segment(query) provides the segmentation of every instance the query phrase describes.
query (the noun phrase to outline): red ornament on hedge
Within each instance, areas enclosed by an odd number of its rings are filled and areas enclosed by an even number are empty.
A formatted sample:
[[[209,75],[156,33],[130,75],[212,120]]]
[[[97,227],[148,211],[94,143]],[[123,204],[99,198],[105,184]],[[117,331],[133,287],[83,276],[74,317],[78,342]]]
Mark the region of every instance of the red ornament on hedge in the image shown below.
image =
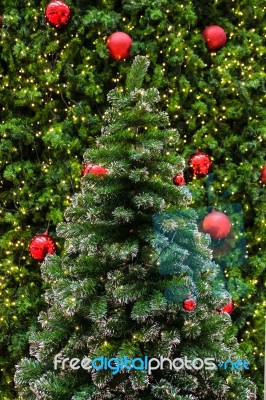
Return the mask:
[[[222,313],[226,313],[230,314],[233,310],[234,309],[234,305],[233,301],[231,301],[225,305],[220,311]]]
[[[47,254],[53,254],[55,251],[55,244],[54,242],[48,234],[48,232],[47,231],[42,234],[39,234],[34,237],[31,241],[29,245],[29,250],[31,257],[39,261],[43,261],[45,258]]]
[[[193,298],[189,297],[187,299],[183,301],[182,305],[184,309],[185,310],[190,312],[194,310],[195,309],[197,304],[195,300]]]
[[[266,163],[262,169],[261,173],[260,180],[262,183],[266,184]]]
[[[209,214],[204,218],[203,223],[203,231],[206,233],[210,234],[211,238],[216,239],[222,239],[224,238],[230,233],[231,229],[231,224],[230,220],[227,215],[222,212],[217,211],[213,209],[210,214]]]
[[[183,175],[182,174],[179,174],[175,175],[173,179],[173,183],[177,186],[181,186],[185,184],[185,179]]]
[[[47,6],[45,12],[46,19],[47,19],[49,23],[58,28],[60,28],[66,25],[67,25],[68,22],[70,18],[70,14],[71,14],[69,6],[65,3],[61,1],[51,1]]]
[[[100,175],[106,175],[108,174],[108,170],[104,167],[100,165],[92,164],[85,164],[82,170],[82,176],[87,175],[85,174]]]
[[[131,37],[127,34],[123,32],[115,32],[108,38],[107,42],[107,46],[109,50],[111,57],[118,61],[128,58],[130,54],[131,44],[132,46],[132,41]]]
[[[211,160],[208,154],[201,152],[198,149],[195,154],[190,157],[189,162],[189,166],[192,168],[194,176],[203,176],[207,174],[208,174],[212,164]]]
[[[207,47],[209,51],[214,51],[218,50],[224,46],[227,40],[227,37],[225,32],[224,29],[217,25],[212,25],[205,28],[202,33],[204,39]]]

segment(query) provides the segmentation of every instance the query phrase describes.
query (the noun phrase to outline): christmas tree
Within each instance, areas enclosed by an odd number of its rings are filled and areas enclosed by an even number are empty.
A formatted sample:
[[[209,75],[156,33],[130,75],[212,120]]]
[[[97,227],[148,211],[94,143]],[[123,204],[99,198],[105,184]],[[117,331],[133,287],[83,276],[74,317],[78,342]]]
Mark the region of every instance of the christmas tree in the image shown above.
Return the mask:
[[[58,224],[57,233],[65,242],[64,255],[48,255],[40,268],[48,286],[45,295],[49,308],[38,316],[43,329],[30,333],[30,358],[23,358],[17,367],[15,381],[22,399],[131,399],[232,399],[255,399],[255,387],[249,380],[242,378],[240,368],[229,371],[223,363],[228,359],[237,361],[241,357],[229,314],[218,312],[231,299],[220,278],[220,267],[212,261],[212,254],[208,247],[209,237],[198,232],[196,212],[189,207],[191,196],[186,186],[177,187],[173,183],[173,176],[184,168],[183,161],[176,154],[173,147],[178,140],[178,133],[170,127],[168,115],[159,109],[159,92],[154,88],[144,89],[144,80],[149,62],[145,57],[137,56],[126,78],[125,91],[117,88],[110,91],[108,97],[110,105],[103,117],[103,127],[95,148],[88,149],[83,157],[90,167],[97,165],[105,168],[104,173],[98,174],[89,171],[83,176],[81,192],[73,196],[71,204],[65,212],[65,222]],[[145,368],[151,357],[158,367]],[[163,368],[158,366],[163,357]],[[171,367],[175,359],[176,370]]]
[[[186,170],[185,176],[193,197],[193,206],[199,208],[209,205],[225,206],[237,203],[242,205],[247,243],[246,261],[242,263],[236,256],[234,266],[223,271],[229,285],[236,280],[245,288],[242,292],[229,290],[236,306],[232,314],[241,344],[251,363],[252,377],[258,385],[258,395],[263,400],[263,376],[265,329],[265,192],[265,120],[265,0],[244,0],[240,3],[223,0],[208,2],[185,0],[181,3],[164,0],[134,0],[89,2],[84,0],[69,0],[66,4],[56,1],[51,5],[70,10],[70,18],[48,22],[47,1],[32,0],[25,2],[2,0],[0,7],[0,103],[1,115],[0,172],[1,176],[0,209],[1,236],[0,251],[0,394],[6,400],[13,400],[16,396],[13,385],[14,365],[27,350],[27,332],[43,305],[39,264],[28,255],[28,245],[33,237],[49,228],[49,234],[55,238],[55,226],[61,221],[70,196],[79,188],[82,155],[86,147],[93,145],[100,126],[100,117],[106,108],[106,93],[121,82],[133,56],[138,54],[147,56],[151,62],[148,79],[151,85],[160,90],[164,109],[168,112],[174,128],[183,133],[176,150],[187,160],[198,149],[208,153],[212,160],[212,187],[207,194],[206,185],[209,178],[191,179]],[[114,32],[124,32],[133,39],[129,59],[121,62],[110,56],[106,42]],[[207,36],[211,33],[218,34],[218,45]],[[221,27],[213,31],[205,30],[209,26]],[[57,242],[57,253],[60,254],[60,246]]]

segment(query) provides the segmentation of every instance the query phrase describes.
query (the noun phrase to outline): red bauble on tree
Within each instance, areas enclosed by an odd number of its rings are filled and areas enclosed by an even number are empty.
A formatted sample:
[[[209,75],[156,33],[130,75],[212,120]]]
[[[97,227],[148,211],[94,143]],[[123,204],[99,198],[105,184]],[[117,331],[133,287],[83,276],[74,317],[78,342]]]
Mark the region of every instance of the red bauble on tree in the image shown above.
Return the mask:
[[[115,32],[108,38],[107,42],[107,46],[109,50],[111,57],[118,61],[121,60],[128,58],[130,54],[130,49],[132,44],[132,40],[130,36],[127,34],[123,32]]]
[[[202,33],[204,39],[207,47],[209,51],[214,51],[218,50],[224,46],[227,40],[226,34],[224,30],[224,29],[217,25],[213,25],[206,27]]]
[[[216,239],[222,239],[226,237],[228,235],[231,230],[231,224],[230,220],[227,215],[222,212],[217,211],[213,209],[210,214],[209,214],[204,218],[203,223],[203,231],[206,233],[210,234],[211,238]]]
[[[194,176],[203,176],[207,174],[208,174],[212,164],[211,160],[208,154],[201,152],[198,149],[195,154],[190,157],[189,161],[189,165],[192,169]]]
[[[188,298],[183,301],[182,305],[184,309],[184,310],[188,311],[192,311],[196,308],[197,304],[195,299],[194,299],[189,296],[188,297]]]
[[[261,171],[260,180],[262,183],[266,184],[266,164],[265,164],[262,169]]]
[[[31,241],[29,245],[29,250],[31,257],[39,261],[43,261],[45,258],[47,254],[53,254],[55,251],[55,244],[54,242],[48,234],[48,232],[47,231],[42,234],[39,234],[34,237]]]
[[[173,179],[173,183],[177,186],[181,186],[185,184],[185,180],[184,176],[180,173],[176,175],[175,175]]]
[[[94,164],[85,164],[82,170],[82,176],[87,175],[85,174],[100,175],[106,175],[108,174],[108,170],[104,167],[100,165]]]
[[[220,309],[221,314],[222,313],[226,313],[230,314],[233,310],[234,309],[234,305],[233,301],[228,302],[222,309]]]
[[[51,1],[47,6],[45,12],[46,19],[47,19],[49,23],[58,28],[60,28],[66,25],[67,25],[68,22],[70,18],[70,13],[71,15],[70,9],[68,5],[61,1]]]

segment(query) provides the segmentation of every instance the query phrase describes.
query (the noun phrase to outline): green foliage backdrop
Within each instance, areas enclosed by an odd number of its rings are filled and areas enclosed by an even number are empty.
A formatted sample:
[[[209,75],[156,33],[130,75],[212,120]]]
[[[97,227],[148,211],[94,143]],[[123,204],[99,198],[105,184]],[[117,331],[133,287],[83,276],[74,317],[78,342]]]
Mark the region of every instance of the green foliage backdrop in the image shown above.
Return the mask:
[[[43,289],[40,277],[40,265],[28,256],[28,243],[33,236],[49,228],[50,236],[55,235],[55,226],[63,220],[63,214],[71,196],[79,187],[82,158],[85,149],[91,147],[100,131],[102,114],[106,106],[106,95],[109,90],[120,85],[134,55],[146,55],[150,61],[148,84],[158,88],[162,96],[162,107],[168,111],[173,127],[177,129],[182,139],[177,150],[186,159],[198,148],[207,152],[213,159],[213,204],[227,189],[232,194],[225,201],[241,203],[244,209],[248,246],[249,266],[237,265],[232,273],[247,284],[249,289],[247,296],[236,301],[237,306],[232,316],[239,331],[239,339],[250,356],[255,358],[252,373],[259,385],[259,392],[262,397],[262,378],[264,329],[265,251],[265,194],[266,188],[259,181],[260,171],[265,161],[265,3],[261,0],[223,1],[205,1],[187,0],[180,2],[166,0],[112,1],[67,1],[72,11],[72,19],[62,31],[48,25],[44,17],[44,11],[48,2],[33,0],[27,2],[2,0],[0,13],[3,17],[0,45],[0,107],[1,113],[0,136],[0,233],[0,303],[1,395],[4,400],[16,398],[13,386],[14,365],[27,350],[27,331],[35,324],[38,313],[44,305],[42,297]],[[130,57],[127,61],[117,62],[111,59],[106,48],[106,38],[115,31],[124,31],[134,39]],[[201,33],[205,26],[212,24],[221,25],[227,33],[228,43],[216,53],[207,52]],[[190,181],[189,185],[194,197],[195,207],[206,205],[207,199],[204,179]],[[62,245],[58,242],[58,254]]]

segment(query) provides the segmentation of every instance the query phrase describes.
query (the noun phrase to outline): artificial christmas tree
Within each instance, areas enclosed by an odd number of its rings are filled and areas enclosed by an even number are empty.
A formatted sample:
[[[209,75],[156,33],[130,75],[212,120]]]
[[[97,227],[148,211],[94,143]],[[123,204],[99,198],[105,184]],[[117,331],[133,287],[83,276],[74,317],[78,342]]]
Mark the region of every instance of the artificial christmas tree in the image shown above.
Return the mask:
[[[162,105],[168,112],[175,128],[183,134],[176,150],[187,160],[197,147],[210,156],[213,162],[212,171],[215,175],[210,206],[220,206],[221,202],[241,203],[243,207],[247,245],[246,262],[236,262],[232,268],[223,270],[229,286],[231,281],[238,278],[247,288],[244,296],[233,296],[237,306],[232,316],[242,345],[252,363],[252,376],[258,385],[259,400],[263,399],[264,344],[265,336],[265,273],[266,269],[265,186],[260,177],[265,160],[265,0],[244,0],[240,3],[223,0],[216,2],[204,2],[185,0],[181,3],[168,1],[136,0],[90,2],[83,0],[66,1],[70,8],[71,17],[61,30],[45,22],[45,11],[49,1],[32,0],[24,4],[18,1],[1,0],[0,75],[0,106],[1,112],[0,141],[0,216],[1,230],[0,253],[0,376],[1,396],[14,400],[16,396],[13,383],[14,364],[26,350],[26,331],[37,315],[42,303],[42,293],[39,266],[28,254],[28,242],[38,232],[44,231],[50,221],[50,234],[54,237],[55,225],[62,220],[64,210],[72,193],[79,188],[81,159],[84,149],[92,145],[99,130],[100,118],[106,107],[106,93],[115,86],[120,87],[122,76],[129,66],[131,57],[137,54],[147,55],[150,61],[149,80],[151,85],[160,89],[162,96]],[[113,62],[106,45],[106,40],[112,33],[125,31],[134,39],[129,58],[122,62]],[[215,53],[207,49],[202,34],[205,27],[218,24],[227,34],[227,43]],[[208,200],[205,185],[205,175],[197,176],[192,181],[186,172],[185,177],[193,196],[194,207],[205,207]]]
[[[65,255],[48,255],[42,265],[43,276],[49,287],[45,294],[49,309],[38,316],[43,330],[31,333],[30,353],[33,358],[22,359],[18,366],[15,379],[21,399],[85,400],[94,399],[180,399],[248,399],[255,394],[254,385],[248,380],[242,379],[239,371],[228,378],[228,372],[219,369],[216,363],[224,359],[236,359],[240,356],[238,344],[233,335],[230,316],[226,314],[215,314],[213,310],[221,308],[231,299],[219,277],[219,267],[212,262],[207,237],[197,231],[195,210],[187,208],[192,198],[186,186],[176,187],[171,180],[177,165],[181,171],[182,160],[171,150],[170,143],[178,141],[177,131],[170,129],[168,115],[158,110],[159,94],[155,88],[142,89],[143,82],[149,62],[145,57],[137,56],[127,77],[125,92],[114,88],[108,96],[111,107],[105,112],[102,133],[95,148],[87,149],[84,162],[104,164],[110,173],[102,179],[89,173],[83,177],[81,193],[75,195],[65,214],[66,222],[58,224],[57,234],[65,240]],[[164,295],[171,284],[177,292],[182,289],[188,292],[182,302],[178,297],[168,300]],[[162,368],[145,368],[150,356],[158,361],[166,358]],[[167,259],[176,272],[159,272],[159,264],[167,264]],[[196,291],[197,304],[193,298],[188,310],[186,300]],[[204,361],[211,357],[215,360],[209,369]],[[153,220],[160,225],[159,231],[153,228]],[[176,216],[176,208],[182,213]],[[176,359],[175,368],[170,367]]]

